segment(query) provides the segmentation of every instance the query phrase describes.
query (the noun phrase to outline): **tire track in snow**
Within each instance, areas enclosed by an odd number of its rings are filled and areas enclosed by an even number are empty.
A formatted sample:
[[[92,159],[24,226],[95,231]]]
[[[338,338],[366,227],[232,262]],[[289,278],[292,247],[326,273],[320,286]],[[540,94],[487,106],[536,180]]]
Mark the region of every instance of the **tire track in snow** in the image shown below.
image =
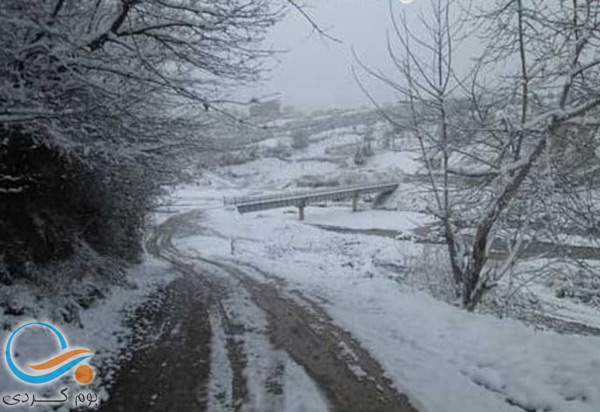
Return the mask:
[[[231,261],[216,261],[197,255],[184,254],[175,247],[170,237],[164,244],[175,259],[185,262],[197,261],[204,272],[221,272],[230,278],[238,281],[241,288],[245,290],[254,304],[262,310],[266,316],[270,341],[277,348],[286,351],[296,363],[303,366],[310,377],[316,382],[325,393],[333,409],[342,411],[399,412],[414,412],[415,408],[411,406],[406,396],[397,392],[390,380],[386,378],[384,370],[352,336],[342,329],[336,326],[323,309],[315,303],[303,298],[299,292],[292,297],[285,294],[281,280],[254,267]],[[177,216],[187,232],[193,225],[200,232],[201,211],[194,211]],[[258,272],[266,282],[260,282],[249,274]]]

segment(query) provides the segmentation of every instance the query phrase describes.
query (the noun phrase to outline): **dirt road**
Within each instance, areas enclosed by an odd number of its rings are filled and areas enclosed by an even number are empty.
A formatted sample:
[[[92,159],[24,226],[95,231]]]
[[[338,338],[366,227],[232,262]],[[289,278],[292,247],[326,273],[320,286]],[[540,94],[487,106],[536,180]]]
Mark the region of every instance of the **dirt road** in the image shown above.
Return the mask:
[[[398,393],[384,374],[382,367],[347,332],[336,326],[321,307],[298,293],[287,293],[281,280],[274,275],[233,261],[216,261],[205,258],[201,254],[185,255],[174,246],[173,238],[201,233],[202,212],[194,211],[174,216],[158,227],[147,242],[148,252],[170,262],[180,275],[168,288],[159,307],[146,322],[156,340],[136,351],[118,372],[110,401],[103,405],[104,410],[153,410],[278,411],[307,411],[328,410],[358,412],[415,412],[405,395]]]

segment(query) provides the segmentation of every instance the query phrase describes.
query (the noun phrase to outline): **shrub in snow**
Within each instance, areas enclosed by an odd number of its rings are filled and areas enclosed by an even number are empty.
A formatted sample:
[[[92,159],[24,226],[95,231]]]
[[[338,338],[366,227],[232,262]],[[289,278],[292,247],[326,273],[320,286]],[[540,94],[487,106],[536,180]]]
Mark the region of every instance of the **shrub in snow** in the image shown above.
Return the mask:
[[[289,146],[279,141],[275,147],[271,147],[264,149],[263,154],[266,157],[273,157],[283,159],[290,157],[292,153]]]
[[[264,34],[282,16],[268,2],[261,0],[237,0],[199,4],[185,0],[162,2],[143,1],[95,2],[95,7],[82,7],[78,1],[24,2],[20,0],[3,0],[0,12],[0,181],[0,250],[2,262],[0,278],[5,284],[17,281],[40,285],[47,275],[49,284],[69,278],[58,270],[61,263],[96,256],[89,270],[110,279],[109,260],[134,261],[140,256],[144,218],[160,191],[158,187],[176,182],[197,153],[206,150],[208,130],[230,116],[217,109],[221,88],[239,81],[255,81],[261,74],[259,61],[272,55],[259,47]],[[212,36],[205,36],[209,26]]]
[[[241,150],[226,152],[220,155],[217,163],[221,166],[230,166],[243,164],[257,159],[259,157],[257,148],[255,146],[251,146]]]
[[[553,289],[556,297],[563,299],[570,299],[593,306],[600,306],[600,277],[596,272],[580,269],[570,271],[568,270],[562,271],[547,281],[547,285]]]
[[[332,177],[328,177],[316,175],[306,175],[299,178],[295,180],[296,186],[301,187],[319,188],[320,187],[335,187],[340,186],[340,182],[338,178]]]
[[[365,156],[361,147],[362,146],[358,146],[356,152],[354,156],[354,164],[358,166],[361,166],[365,164],[366,163]]]
[[[0,169],[3,176],[12,176],[12,181],[20,183],[18,191],[12,191],[6,186],[2,187],[0,210],[0,247],[4,252],[4,258],[9,274],[13,277],[23,276],[25,263],[46,264],[71,257],[78,243],[84,242],[99,254],[131,261],[137,259],[141,251],[141,240],[144,217],[159,190],[155,183],[147,180],[149,173],[144,173],[132,165],[115,165],[95,158],[94,163],[83,161],[77,157],[63,152],[59,147],[37,143],[35,139],[14,129],[3,129],[0,133],[3,143],[0,147]]]
[[[309,140],[309,133],[305,130],[298,130],[294,132],[293,132],[291,138],[292,136],[292,147],[295,149],[303,149],[307,147],[308,147],[310,141]]]

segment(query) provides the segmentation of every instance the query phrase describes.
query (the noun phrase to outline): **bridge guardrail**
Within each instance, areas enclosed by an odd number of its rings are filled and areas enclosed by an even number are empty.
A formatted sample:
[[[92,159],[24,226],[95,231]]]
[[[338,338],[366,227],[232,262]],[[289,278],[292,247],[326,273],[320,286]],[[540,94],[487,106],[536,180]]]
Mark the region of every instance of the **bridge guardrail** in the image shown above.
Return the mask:
[[[232,205],[237,206],[239,205],[279,201],[295,198],[322,195],[329,195],[342,194],[354,191],[366,191],[376,189],[382,189],[388,186],[397,186],[398,182],[388,182],[371,185],[361,185],[341,187],[334,189],[330,188],[313,190],[314,191],[301,191],[259,196],[227,197],[222,198],[224,205]]]

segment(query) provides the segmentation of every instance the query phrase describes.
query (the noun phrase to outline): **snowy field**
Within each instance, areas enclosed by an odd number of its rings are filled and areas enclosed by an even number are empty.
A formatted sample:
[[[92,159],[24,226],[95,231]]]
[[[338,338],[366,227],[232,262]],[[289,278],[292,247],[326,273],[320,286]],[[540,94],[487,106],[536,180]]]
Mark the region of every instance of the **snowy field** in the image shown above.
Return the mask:
[[[261,283],[280,279],[290,297],[296,292],[323,307],[335,323],[350,333],[381,365],[400,393],[406,393],[419,410],[429,412],[531,411],[600,412],[600,338],[571,335],[533,329],[516,320],[470,313],[431,297],[425,281],[414,283],[414,275],[425,266],[435,266],[441,246],[416,243],[411,237],[379,236],[367,231],[409,235],[435,221],[427,212],[427,196],[419,185],[403,178],[421,172],[413,153],[376,151],[363,167],[351,166],[351,162],[306,160],[311,157],[330,156],[339,160],[339,154],[331,155],[326,151],[354,142],[358,138],[351,131],[339,130],[320,134],[316,142],[287,161],[265,157],[245,164],[216,168],[206,173],[193,185],[174,188],[168,200],[152,218],[157,225],[178,213],[201,209],[200,233],[174,238],[175,247],[185,253],[256,268],[248,274]],[[119,353],[126,351],[133,331],[122,324],[137,306],[172,279],[166,264],[150,259],[129,274],[128,284],[114,289],[112,293],[81,312],[81,325],[61,326],[70,346],[88,348],[95,352],[90,365],[110,371]],[[224,197],[261,195],[309,189],[295,186],[295,182],[307,175],[371,182],[397,180],[401,187],[376,211],[370,202],[361,202],[359,212],[353,213],[348,201],[307,206],[305,221],[300,221],[294,207],[240,215],[234,208],[223,206]],[[266,323],[253,325],[244,344],[250,357],[246,372],[251,386],[265,386],[264,359],[274,359],[284,366],[286,384],[295,385],[294,396],[310,396],[312,410],[327,410],[322,395],[300,366],[293,362],[285,352],[274,350],[266,339]],[[213,327],[209,410],[218,410],[223,401],[214,397],[221,392],[229,404],[234,399],[227,389],[229,377],[221,315],[217,312],[210,314]],[[594,308],[555,297],[545,285],[533,283],[528,289],[543,303],[555,308],[554,317],[600,328],[600,312]],[[48,334],[35,329],[20,336],[19,354],[28,359],[32,353],[45,355],[43,346]],[[261,320],[258,308],[246,306],[247,296],[230,296],[224,304],[235,312]],[[4,392],[24,391],[2,366],[0,376]],[[112,377],[109,371],[90,386],[104,398]],[[66,386],[79,390],[70,374],[46,389],[49,396]],[[8,327],[28,320],[21,316],[4,317],[0,340],[7,342]],[[300,400],[291,396],[280,405],[283,411],[299,410]],[[266,400],[253,397],[248,407],[261,408]],[[16,290],[14,298],[32,300],[36,298]],[[276,138],[262,144],[275,147],[282,140]],[[580,239],[571,239],[576,243],[586,243]]]
[[[424,198],[415,203],[411,196],[419,191],[414,185],[402,184],[407,190],[387,200],[401,210],[370,210],[367,204],[360,213],[352,213],[348,204],[331,204],[326,207],[307,207],[305,222],[299,222],[294,208],[272,210],[244,215],[219,207],[217,193],[232,195],[231,187],[238,185],[237,195],[277,193],[275,188],[287,188],[292,180],[304,173],[344,173],[331,163],[312,164],[277,162],[272,159],[262,159],[248,164],[236,166],[234,177],[225,170],[215,172],[227,177],[229,185],[189,188],[180,193],[182,198],[193,199],[203,210],[202,235],[179,238],[176,247],[214,259],[252,265],[261,271],[284,281],[288,292],[297,291],[324,306],[335,321],[358,339],[382,365],[399,390],[408,393],[417,408],[432,412],[461,411],[583,411],[596,412],[600,410],[600,338],[558,334],[554,332],[535,330],[518,321],[471,313],[434,299],[426,293],[405,282],[401,273],[391,273],[385,263],[407,270],[430,258],[431,246],[357,233],[334,233],[314,226],[321,225],[360,230],[378,229],[408,233],[433,221],[432,217],[422,213]],[[407,153],[378,153],[359,171],[367,175],[393,174],[399,177],[418,172],[418,166]],[[540,297],[563,307],[563,318],[598,326],[600,311],[554,298],[540,285],[537,289]],[[320,156],[333,145],[349,143],[338,133],[332,133],[332,142],[321,137],[308,152],[309,156]],[[268,281],[257,271],[256,280]]]
[[[410,231],[422,226],[433,223],[434,219],[429,215],[416,212],[407,212],[399,213],[395,211],[377,210],[364,210],[359,213],[353,213],[350,207],[335,206],[323,208],[312,208],[306,218],[306,223],[318,224],[328,226],[337,226],[342,228],[359,229],[367,230],[372,229]],[[294,219],[295,217],[288,214],[287,219]]]
[[[297,290],[325,306],[336,322],[356,336],[381,363],[400,390],[406,390],[416,405],[422,405],[426,411],[514,411],[523,410],[600,411],[600,339],[595,337],[567,336],[533,330],[516,321],[496,319],[490,316],[472,314],[433,299],[425,293],[417,292],[391,278],[374,264],[374,260],[393,260],[423,257],[423,246],[398,242],[388,239],[329,233],[289,219],[289,215],[277,212],[240,216],[233,212],[213,210],[206,212],[205,226],[212,233],[197,237],[182,238],[177,246],[211,257],[249,263],[268,273],[285,280],[289,291]],[[230,239],[234,239],[234,254],[231,253]]]

